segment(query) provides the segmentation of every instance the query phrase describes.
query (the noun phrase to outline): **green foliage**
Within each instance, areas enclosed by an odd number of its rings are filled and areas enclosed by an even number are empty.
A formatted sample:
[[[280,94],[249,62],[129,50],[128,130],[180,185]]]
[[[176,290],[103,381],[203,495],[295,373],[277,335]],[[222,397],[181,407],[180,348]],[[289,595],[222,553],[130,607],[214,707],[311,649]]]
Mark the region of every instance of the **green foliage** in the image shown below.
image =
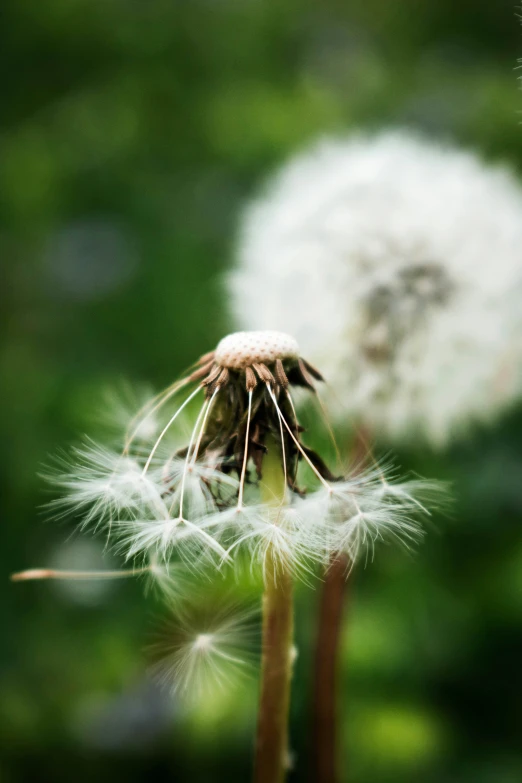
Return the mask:
[[[488,156],[522,166],[519,95],[514,68],[522,48],[512,3],[383,3],[379,0],[313,6],[293,0],[263,1],[5,0],[0,55],[4,68],[1,147],[0,250],[3,258],[1,380],[2,573],[55,561],[75,521],[44,525],[37,508],[48,498],[38,473],[52,454],[87,430],[106,389],[122,379],[164,386],[199,354],[212,348],[229,326],[222,281],[233,256],[234,231],[242,204],[277,162],[318,133],[406,123],[481,149]],[[375,563],[353,575],[353,625],[343,648],[348,668],[345,776],[353,783],[424,780],[439,783],[511,783],[522,778],[519,665],[522,636],[520,521],[522,514],[520,437],[522,421],[516,411],[501,425],[440,456],[411,451],[400,456],[405,467],[453,481],[457,503],[453,519],[437,519],[417,557],[380,550]],[[4,637],[0,658],[0,778],[8,780],[243,780],[248,776],[256,682],[228,695],[223,707],[213,699],[196,715],[176,702],[171,714],[156,691],[144,697],[150,615],[163,612],[151,596],[144,601],[140,584],[122,583],[91,599],[44,584],[11,585],[3,591]],[[292,735],[297,757],[295,780],[306,779],[307,703],[316,593],[302,586],[298,596],[298,659],[295,672]]]

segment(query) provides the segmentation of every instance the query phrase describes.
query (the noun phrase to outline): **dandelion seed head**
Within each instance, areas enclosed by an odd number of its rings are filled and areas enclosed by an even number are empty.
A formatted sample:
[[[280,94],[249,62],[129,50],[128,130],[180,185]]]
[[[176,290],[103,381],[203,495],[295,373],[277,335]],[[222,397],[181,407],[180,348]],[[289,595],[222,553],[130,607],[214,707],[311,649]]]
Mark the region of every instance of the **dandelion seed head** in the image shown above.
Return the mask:
[[[425,513],[427,508],[416,498],[421,485],[401,484],[376,467],[341,479],[332,473],[320,455],[304,443],[291,394],[296,386],[313,394],[322,374],[299,355],[296,341],[287,334],[271,331],[233,334],[223,339],[216,350],[202,357],[188,376],[147,402],[126,428],[121,452],[89,443],[75,451],[76,464],[59,476],[57,482],[67,495],[56,508],[72,508],[83,513],[82,523],[106,530],[111,547],[127,561],[139,561],[138,573],[147,574],[148,582],[178,600],[183,584],[171,580],[171,570],[180,563],[194,574],[208,574],[234,562],[237,556],[266,577],[289,573],[305,580],[336,551],[335,546],[358,550],[353,541],[375,540],[383,527],[386,514],[390,510],[390,525],[397,533],[399,511],[409,518],[414,512]],[[199,396],[199,409],[184,445],[179,446],[176,437],[169,437],[181,425],[180,417]],[[141,418],[161,413],[165,422],[147,443],[138,436]],[[298,484],[311,473],[319,489],[309,492]],[[166,407],[179,391],[183,398]]]
[[[237,250],[238,265],[229,282],[238,327],[258,330],[268,325],[284,330],[291,329],[306,356],[321,368],[336,394],[326,398],[333,418],[340,422],[349,416],[390,438],[419,434],[441,445],[477,421],[488,421],[522,393],[522,312],[519,305],[522,288],[522,189],[508,169],[484,164],[474,154],[424,140],[407,131],[345,139],[326,139],[291,160],[246,211]]]

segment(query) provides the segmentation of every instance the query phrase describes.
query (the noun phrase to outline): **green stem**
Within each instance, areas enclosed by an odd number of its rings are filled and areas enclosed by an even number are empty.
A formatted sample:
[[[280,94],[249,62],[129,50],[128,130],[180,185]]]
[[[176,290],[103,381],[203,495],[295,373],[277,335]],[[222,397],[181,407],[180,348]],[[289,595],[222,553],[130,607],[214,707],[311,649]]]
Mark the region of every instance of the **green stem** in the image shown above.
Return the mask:
[[[263,627],[261,673],[261,688],[258,718],[254,783],[283,783],[287,769],[288,745],[288,721],[292,667],[293,610],[292,581],[290,574],[281,567],[275,552],[269,549],[265,565],[265,586],[263,600]],[[285,499],[285,477],[283,473],[279,442],[271,441],[263,461],[263,474],[262,491],[264,503],[278,507]]]

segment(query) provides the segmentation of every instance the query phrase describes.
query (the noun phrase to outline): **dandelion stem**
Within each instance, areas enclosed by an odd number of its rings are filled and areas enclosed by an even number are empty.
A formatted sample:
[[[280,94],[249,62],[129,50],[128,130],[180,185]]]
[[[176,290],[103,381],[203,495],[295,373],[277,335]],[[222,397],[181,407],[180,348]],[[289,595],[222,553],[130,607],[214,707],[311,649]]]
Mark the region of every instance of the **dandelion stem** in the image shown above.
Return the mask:
[[[348,555],[341,553],[334,553],[330,559],[329,566],[325,576],[320,600],[317,638],[315,655],[312,712],[312,727],[311,747],[312,759],[310,780],[316,783],[335,783],[339,780],[338,767],[338,700],[341,690],[339,680],[339,650],[344,607],[347,593],[346,584],[351,565]],[[362,430],[358,430],[355,436],[352,451],[355,465],[361,466],[368,453],[367,436]],[[346,757],[343,753],[343,764]]]
[[[337,736],[338,710],[337,695],[339,668],[338,653],[346,592],[346,576],[350,566],[348,556],[344,554],[332,556],[325,579],[320,600],[319,619],[315,657],[312,728],[312,749],[313,759],[311,780],[318,783],[334,783],[338,782],[337,765]]]
[[[275,553],[269,550],[265,563],[265,586],[263,600],[263,629],[261,675],[261,689],[258,719],[254,783],[282,783],[285,777],[288,755],[288,721],[292,665],[293,605],[291,576],[278,563]],[[283,479],[284,475],[278,441],[268,441],[268,451],[263,461],[263,473],[262,490],[264,503],[278,508],[284,500]]]
[[[67,580],[113,579],[116,578],[127,578],[150,572],[151,566],[136,569],[96,571],[80,571],[60,570],[41,568],[37,568],[15,573],[10,576],[11,581],[24,581],[48,579]]]

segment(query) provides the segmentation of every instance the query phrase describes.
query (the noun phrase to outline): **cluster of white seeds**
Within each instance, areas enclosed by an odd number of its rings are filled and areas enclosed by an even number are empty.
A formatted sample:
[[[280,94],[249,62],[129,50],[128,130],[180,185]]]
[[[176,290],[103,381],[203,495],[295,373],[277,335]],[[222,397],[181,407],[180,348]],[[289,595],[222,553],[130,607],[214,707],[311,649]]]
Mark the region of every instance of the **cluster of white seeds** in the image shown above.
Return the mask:
[[[522,394],[522,259],[522,188],[509,169],[485,164],[474,155],[452,147],[434,143],[404,131],[321,141],[289,161],[245,212],[237,248],[238,265],[229,283],[238,328],[292,330],[305,356],[322,371],[335,391],[326,401],[331,415],[340,423],[361,421],[372,431],[391,438],[424,436],[441,446],[476,421],[488,421]]]

